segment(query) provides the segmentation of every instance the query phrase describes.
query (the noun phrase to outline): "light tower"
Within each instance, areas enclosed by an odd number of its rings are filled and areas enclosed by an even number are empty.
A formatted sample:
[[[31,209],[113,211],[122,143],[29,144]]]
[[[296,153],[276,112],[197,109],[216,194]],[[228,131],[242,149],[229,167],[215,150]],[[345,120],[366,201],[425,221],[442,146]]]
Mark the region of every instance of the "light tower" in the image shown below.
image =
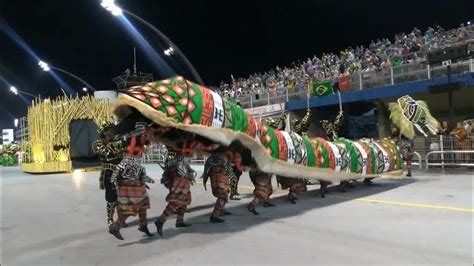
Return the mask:
[[[133,73],[128,69],[121,75],[118,76],[113,78],[112,81],[116,84],[118,89],[120,90],[124,90],[133,86],[137,86],[147,84],[145,83],[153,82],[153,74],[149,73],[137,72],[136,51],[135,46],[134,48],[134,58]]]

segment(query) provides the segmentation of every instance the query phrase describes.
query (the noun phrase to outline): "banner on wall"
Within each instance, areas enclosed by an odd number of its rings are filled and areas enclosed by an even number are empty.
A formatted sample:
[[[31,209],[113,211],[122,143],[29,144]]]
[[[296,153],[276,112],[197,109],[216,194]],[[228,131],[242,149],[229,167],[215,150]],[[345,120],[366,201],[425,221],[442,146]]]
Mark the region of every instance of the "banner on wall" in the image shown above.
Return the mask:
[[[285,104],[283,103],[281,104],[276,104],[268,105],[257,107],[245,109],[245,111],[249,112],[253,117],[266,116],[270,115],[275,113],[284,111],[285,107]]]

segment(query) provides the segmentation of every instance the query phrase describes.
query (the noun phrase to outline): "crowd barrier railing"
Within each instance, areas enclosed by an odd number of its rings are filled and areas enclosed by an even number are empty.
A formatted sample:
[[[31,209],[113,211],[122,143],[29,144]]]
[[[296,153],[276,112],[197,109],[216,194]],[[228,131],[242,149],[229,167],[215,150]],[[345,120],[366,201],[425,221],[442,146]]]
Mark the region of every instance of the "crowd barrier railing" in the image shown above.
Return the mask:
[[[428,170],[430,166],[442,166],[440,167],[449,166],[457,166],[474,167],[474,162],[470,162],[468,161],[466,162],[463,160],[460,161],[446,162],[443,160],[440,162],[430,162],[430,156],[438,154],[443,155],[449,154],[462,155],[474,155],[474,150],[459,150],[455,151],[432,151],[427,153],[425,161],[426,161],[426,169]]]
[[[412,165],[419,166],[419,168],[421,171],[423,166],[421,165],[423,164],[422,162],[422,158],[419,153],[415,151],[414,154],[415,158],[416,156],[418,160],[418,162],[412,162]]]
[[[440,135],[438,136],[425,138],[423,137],[418,137],[413,140],[415,151],[419,153],[422,159],[424,158],[423,162],[428,168],[427,164],[434,166],[467,166],[464,164],[474,164],[474,152],[469,152],[474,150],[474,135],[471,135],[461,141],[453,136],[447,135]]]
[[[447,66],[440,66],[432,67],[428,64],[420,63],[412,63],[379,70],[357,72],[349,75],[351,81],[348,91],[364,90],[381,87],[405,83],[414,81],[430,79],[449,75]],[[299,83],[292,89],[277,90],[270,92],[266,91],[262,93],[255,93],[252,95],[244,95],[237,98],[241,103],[241,105],[244,109],[273,104],[282,103],[293,100],[300,100],[308,98],[308,89],[305,84]],[[474,59],[470,59],[461,61],[450,65],[450,74],[460,74],[470,72],[474,72]]]

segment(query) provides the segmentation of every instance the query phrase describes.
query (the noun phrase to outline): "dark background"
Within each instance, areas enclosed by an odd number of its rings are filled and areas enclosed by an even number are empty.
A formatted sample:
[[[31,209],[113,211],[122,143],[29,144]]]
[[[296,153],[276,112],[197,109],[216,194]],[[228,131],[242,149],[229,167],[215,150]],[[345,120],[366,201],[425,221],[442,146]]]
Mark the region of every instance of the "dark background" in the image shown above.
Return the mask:
[[[229,82],[231,73],[236,77],[266,71],[276,66],[290,65],[292,61],[327,52],[337,52],[349,46],[366,45],[374,38],[393,38],[395,33],[411,31],[415,26],[424,31],[427,27],[438,24],[447,29],[456,27],[474,16],[474,1],[342,1],[338,0],[304,1],[202,1],[120,0],[118,4],[144,18],[162,31],[184,52],[200,74],[206,85],[218,85],[221,79]],[[52,65],[65,69],[83,78],[98,89],[116,89],[110,78],[120,74],[127,68],[132,69],[134,42],[114,17],[101,8],[99,0],[62,1],[56,0],[0,0],[0,18],[16,31],[38,56]],[[50,75],[40,70],[35,59],[25,52],[0,29],[0,76],[19,89],[44,96],[57,96],[60,87]],[[13,127],[13,119],[26,115],[26,104],[18,97],[8,92],[9,87],[0,80],[0,128]],[[156,79],[162,78],[162,73],[151,66],[138,46],[138,70],[154,73]],[[159,47],[156,37],[138,22],[131,20],[134,24],[155,47]],[[67,83],[77,90],[83,87],[80,83],[61,74]],[[174,64],[175,72],[190,77],[187,68]],[[162,54],[161,48],[156,51]]]

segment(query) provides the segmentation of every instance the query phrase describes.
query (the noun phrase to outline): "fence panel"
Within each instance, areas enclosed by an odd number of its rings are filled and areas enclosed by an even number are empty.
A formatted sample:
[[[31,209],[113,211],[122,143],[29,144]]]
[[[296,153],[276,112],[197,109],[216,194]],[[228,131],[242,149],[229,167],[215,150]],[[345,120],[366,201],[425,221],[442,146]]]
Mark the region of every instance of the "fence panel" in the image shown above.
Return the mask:
[[[451,153],[451,151],[474,151],[474,135],[469,136],[463,140],[459,140],[452,136],[445,136],[442,135],[438,136],[425,138],[420,137],[414,138],[414,143],[415,151],[419,153],[422,158],[426,159],[429,153],[429,160],[431,163],[450,164],[450,165],[474,163],[474,153]]]

